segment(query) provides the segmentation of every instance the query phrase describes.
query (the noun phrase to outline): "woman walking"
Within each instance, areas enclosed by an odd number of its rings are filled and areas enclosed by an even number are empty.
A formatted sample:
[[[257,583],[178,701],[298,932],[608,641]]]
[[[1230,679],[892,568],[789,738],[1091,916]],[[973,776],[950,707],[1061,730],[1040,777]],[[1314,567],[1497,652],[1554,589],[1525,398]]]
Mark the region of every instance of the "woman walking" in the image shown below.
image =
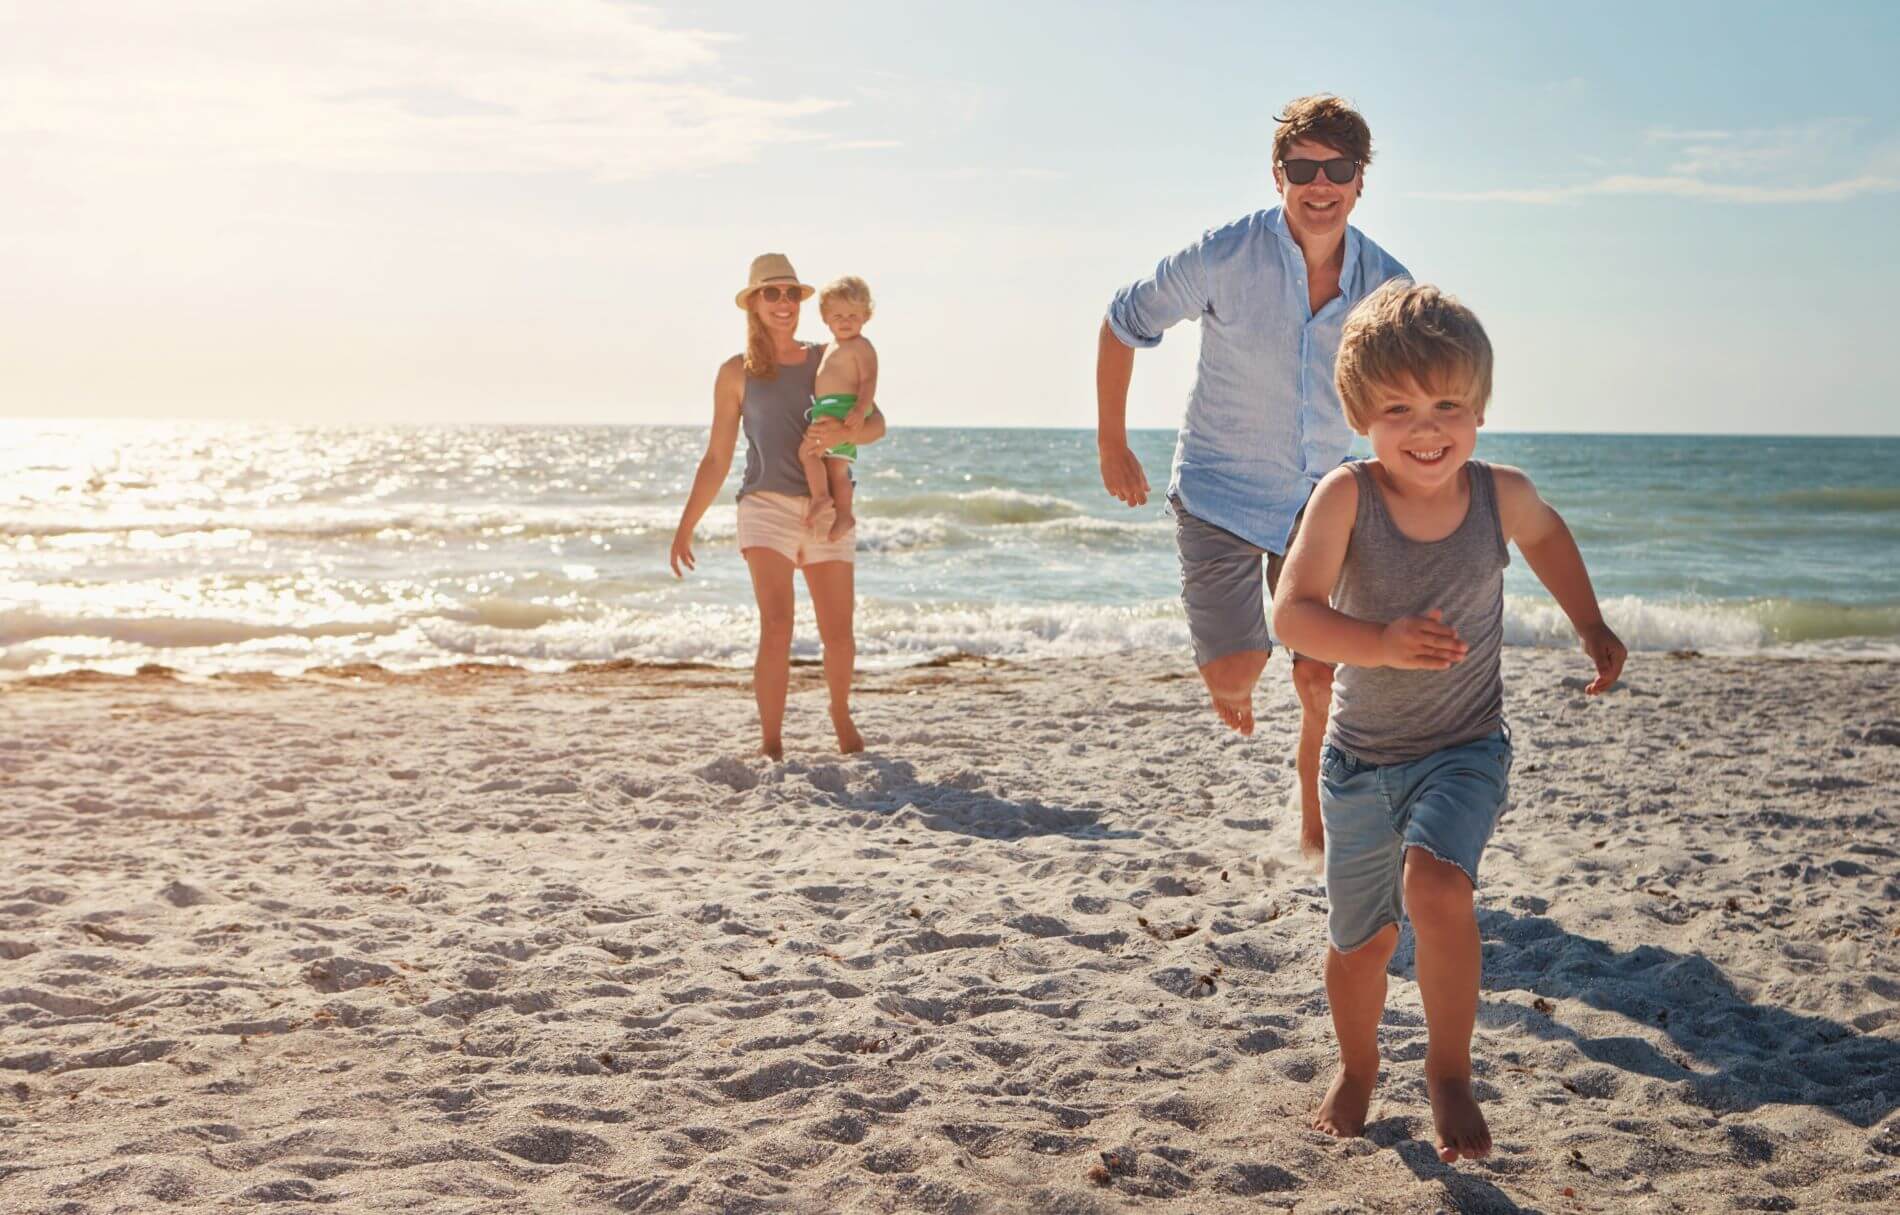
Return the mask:
[[[800,448],[829,449],[842,441],[864,445],[883,437],[885,422],[876,411],[855,424],[831,417],[808,422],[815,376],[825,344],[800,342],[796,336],[801,304],[815,289],[801,282],[784,254],[763,254],[752,261],[747,285],[735,298],[747,317],[747,349],[723,363],[716,376],[712,429],[670,549],[669,561],[676,578],[694,567],[693,531],[727,477],[740,429],[747,437],[746,465],[738,495],[738,543],[750,571],[760,617],[760,636],[753,672],[764,754],[775,760],[783,758],[782,727],[788,686],[794,614],[794,570],[803,570],[820,634],[831,718],[841,752],[861,752],[864,744],[849,714],[849,694],[856,657],[853,630],[855,529],[835,539],[810,532],[804,525],[809,493]]]

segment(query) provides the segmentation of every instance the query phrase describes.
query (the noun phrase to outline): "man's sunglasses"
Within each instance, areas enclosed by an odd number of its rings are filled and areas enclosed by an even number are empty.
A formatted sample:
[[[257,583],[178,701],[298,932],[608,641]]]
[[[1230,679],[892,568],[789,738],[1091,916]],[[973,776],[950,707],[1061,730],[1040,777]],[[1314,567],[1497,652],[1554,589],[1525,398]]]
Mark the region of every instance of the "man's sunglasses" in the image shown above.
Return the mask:
[[[798,303],[801,299],[801,288],[796,286],[783,288],[773,285],[768,285],[759,289],[759,293],[767,303],[778,303],[783,299]]]
[[[1358,170],[1358,163],[1349,158],[1339,157],[1323,161],[1311,159],[1287,159],[1280,163],[1288,181],[1294,184],[1305,185],[1314,181],[1318,173],[1323,169],[1329,181],[1342,186],[1352,181]]]

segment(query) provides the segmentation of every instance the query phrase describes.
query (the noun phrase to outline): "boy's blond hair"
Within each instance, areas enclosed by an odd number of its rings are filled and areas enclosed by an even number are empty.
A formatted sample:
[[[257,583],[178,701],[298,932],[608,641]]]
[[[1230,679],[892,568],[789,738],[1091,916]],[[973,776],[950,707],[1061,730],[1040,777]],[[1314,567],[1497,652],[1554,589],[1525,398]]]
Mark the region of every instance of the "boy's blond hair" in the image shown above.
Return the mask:
[[[833,280],[819,291],[818,298],[821,314],[830,301],[841,298],[862,307],[867,320],[873,315],[875,307],[873,298],[867,283],[858,276],[844,276]]]
[[[1454,298],[1432,286],[1395,278],[1380,286],[1355,307],[1344,324],[1335,370],[1335,382],[1347,419],[1354,429],[1364,433],[1373,417],[1381,391],[1417,389],[1441,399],[1462,401],[1481,421],[1492,390],[1493,354],[1491,345],[1476,315]]]

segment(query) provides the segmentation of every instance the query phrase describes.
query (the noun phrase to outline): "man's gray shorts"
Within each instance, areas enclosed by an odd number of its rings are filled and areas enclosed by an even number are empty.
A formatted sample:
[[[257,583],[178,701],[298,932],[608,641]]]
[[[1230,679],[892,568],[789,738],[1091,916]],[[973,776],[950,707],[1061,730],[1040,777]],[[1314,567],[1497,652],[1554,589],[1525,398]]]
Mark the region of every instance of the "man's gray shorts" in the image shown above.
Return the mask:
[[[1203,667],[1218,658],[1242,651],[1272,652],[1266,603],[1276,586],[1284,558],[1187,512],[1176,498],[1169,501],[1176,523],[1176,538],[1181,572],[1182,592],[1196,665]],[[1264,591],[1261,570],[1261,557],[1267,558]]]

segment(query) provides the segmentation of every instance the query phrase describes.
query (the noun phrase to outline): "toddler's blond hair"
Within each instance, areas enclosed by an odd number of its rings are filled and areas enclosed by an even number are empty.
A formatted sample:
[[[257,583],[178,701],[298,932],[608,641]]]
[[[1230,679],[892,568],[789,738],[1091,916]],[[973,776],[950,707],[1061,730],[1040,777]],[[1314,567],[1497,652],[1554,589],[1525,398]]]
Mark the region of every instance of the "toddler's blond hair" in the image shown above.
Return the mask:
[[[844,276],[833,280],[821,289],[818,294],[821,315],[826,306],[834,299],[844,299],[862,308],[867,320],[873,315],[875,308],[873,297],[867,283],[858,276]]]

